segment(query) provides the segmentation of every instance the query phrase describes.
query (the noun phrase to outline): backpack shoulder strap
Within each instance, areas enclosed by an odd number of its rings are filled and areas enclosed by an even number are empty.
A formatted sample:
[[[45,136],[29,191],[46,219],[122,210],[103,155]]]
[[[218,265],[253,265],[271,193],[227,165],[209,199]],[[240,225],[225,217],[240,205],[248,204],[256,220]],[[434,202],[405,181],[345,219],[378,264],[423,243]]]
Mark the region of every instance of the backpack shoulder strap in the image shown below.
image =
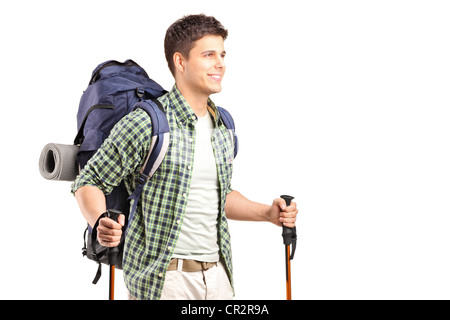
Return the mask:
[[[147,112],[151,119],[152,127],[152,135],[150,149],[146,159],[140,171],[139,183],[133,193],[129,196],[128,200],[134,200],[133,205],[130,210],[128,224],[129,225],[136,210],[138,202],[144,186],[147,181],[151,178],[162,162],[167,152],[170,140],[170,129],[166,115],[162,106],[156,98],[151,100],[146,100],[136,103],[132,110],[140,108]]]
[[[152,99],[139,102],[134,106],[133,110],[140,108],[147,112],[151,119],[152,125],[152,138],[150,150],[146,160],[140,172],[147,181],[153,175],[161,163],[167,151],[170,137],[170,129],[165,112],[160,102],[156,99]]]
[[[234,154],[234,158],[237,155],[239,146],[237,136],[235,130],[235,124],[233,119],[230,113],[225,109],[221,107],[217,107],[219,111],[222,120],[227,129],[229,130],[234,142],[235,147]]]

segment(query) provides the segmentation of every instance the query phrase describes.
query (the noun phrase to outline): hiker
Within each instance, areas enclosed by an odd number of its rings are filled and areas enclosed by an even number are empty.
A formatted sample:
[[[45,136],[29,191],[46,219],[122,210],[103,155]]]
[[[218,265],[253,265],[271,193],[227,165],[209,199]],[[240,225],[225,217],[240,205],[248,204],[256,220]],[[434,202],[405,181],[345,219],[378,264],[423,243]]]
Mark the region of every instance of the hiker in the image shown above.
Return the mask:
[[[130,299],[232,299],[234,295],[230,238],[227,219],[250,221],[268,221],[280,226],[294,227],[297,213],[296,203],[286,207],[283,199],[277,198],[269,205],[254,202],[247,199],[237,191],[231,189],[232,163],[234,156],[234,141],[222,121],[219,111],[210,98],[212,94],[220,92],[222,88],[221,83],[225,73],[225,54],[224,43],[229,33],[216,18],[201,14],[186,16],[173,23],[167,30],[164,43],[166,58],[175,83],[171,91],[159,98],[167,116],[171,132],[169,149],[162,163],[151,179],[145,185],[135,213],[126,231],[123,264],[124,278]],[[151,123],[149,116],[142,110],[138,109],[120,120],[102,146],[83,169],[71,187],[81,210],[89,225],[93,228],[101,214],[106,211],[105,195],[123,181],[129,190],[133,189],[139,176],[138,168],[144,163],[150,147]],[[101,245],[111,248],[119,244],[126,218],[122,214],[117,222],[105,217],[98,222],[98,240]]]

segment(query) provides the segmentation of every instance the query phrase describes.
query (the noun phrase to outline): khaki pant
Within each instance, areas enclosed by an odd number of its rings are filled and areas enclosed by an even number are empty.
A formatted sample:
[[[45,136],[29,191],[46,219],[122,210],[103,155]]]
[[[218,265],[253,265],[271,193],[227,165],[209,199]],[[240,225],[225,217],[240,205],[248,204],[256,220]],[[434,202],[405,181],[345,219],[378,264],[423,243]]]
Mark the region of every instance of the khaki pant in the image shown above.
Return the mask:
[[[233,292],[226,272],[222,262],[218,262],[218,264],[206,270],[190,272],[182,271],[182,259],[179,259],[177,270],[169,271],[166,272],[165,281],[161,297],[161,300],[228,300],[233,299]],[[130,294],[129,294],[129,299],[134,300],[137,299]]]

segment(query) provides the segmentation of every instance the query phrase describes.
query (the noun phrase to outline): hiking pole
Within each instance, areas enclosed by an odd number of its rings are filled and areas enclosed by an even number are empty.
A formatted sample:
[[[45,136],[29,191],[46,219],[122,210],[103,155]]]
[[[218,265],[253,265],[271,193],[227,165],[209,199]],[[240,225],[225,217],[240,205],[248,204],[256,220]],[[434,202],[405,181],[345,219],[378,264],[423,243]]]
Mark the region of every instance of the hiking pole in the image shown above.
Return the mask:
[[[290,228],[283,225],[282,228],[283,229],[282,234],[283,240],[285,247],[286,274],[286,286],[287,300],[292,300],[291,293],[291,279],[290,260],[292,260],[294,256],[296,246],[297,236],[296,231],[296,227]],[[285,200],[287,206],[291,205],[291,201],[294,197],[287,195],[281,195],[281,198]],[[292,255],[290,252],[290,246],[292,243]]]
[[[115,274],[115,266],[117,262],[118,252],[119,254],[119,248],[117,247],[111,247],[113,248],[108,248],[108,256],[110,268],[109,287],[109,300],[114,300],[114,294]],[[118,218],[121,213],[121,211],[112,209],[108,209],[107,212],[107,217],[108,217],[117,222]]]

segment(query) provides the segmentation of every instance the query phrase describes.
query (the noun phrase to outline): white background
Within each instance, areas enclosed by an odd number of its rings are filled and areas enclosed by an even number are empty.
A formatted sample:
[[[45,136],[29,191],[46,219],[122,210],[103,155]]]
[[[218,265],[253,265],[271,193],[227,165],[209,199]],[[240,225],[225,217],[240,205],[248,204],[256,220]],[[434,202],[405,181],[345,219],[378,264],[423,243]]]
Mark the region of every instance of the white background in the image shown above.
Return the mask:
[[[298,227],[299,243],[292,265],[292,294],[294,299],[450,299],[450,267],[449,137],[450,33],[450,6],[447,1],[241,1],[237,2],[189,1],[4,1],[0,3],[1,65],[1,204],[0,299],[107,299],[107,269],[98,285],[91,285],[97,266],[81,256],[82,236],[85,224],[70,190],[70,182],[47,181],[39,175],[38,161],[42,148],[49,142],[71,144],[76,134],[76,116],[79,100],[94,68],[105,60],[131,58],[143,66],[151,76],[168,90],[174,85],[164,57],[163,40],[167,26],[185,14],[204,13],[217,17],[229,31],[229,39],[225,42],[227,70],[222,92],[212,97],[217,104],[227,108],[234,116],[240,141],[240,150],[235,162],[233,187],[252,200],[269,203],[281,194],[292,194],[299,207]],[[230,221],[237,299],[285,299],[284,249],[280,229],[270,224]],[[126,298],[119,272],[116,298]]]

